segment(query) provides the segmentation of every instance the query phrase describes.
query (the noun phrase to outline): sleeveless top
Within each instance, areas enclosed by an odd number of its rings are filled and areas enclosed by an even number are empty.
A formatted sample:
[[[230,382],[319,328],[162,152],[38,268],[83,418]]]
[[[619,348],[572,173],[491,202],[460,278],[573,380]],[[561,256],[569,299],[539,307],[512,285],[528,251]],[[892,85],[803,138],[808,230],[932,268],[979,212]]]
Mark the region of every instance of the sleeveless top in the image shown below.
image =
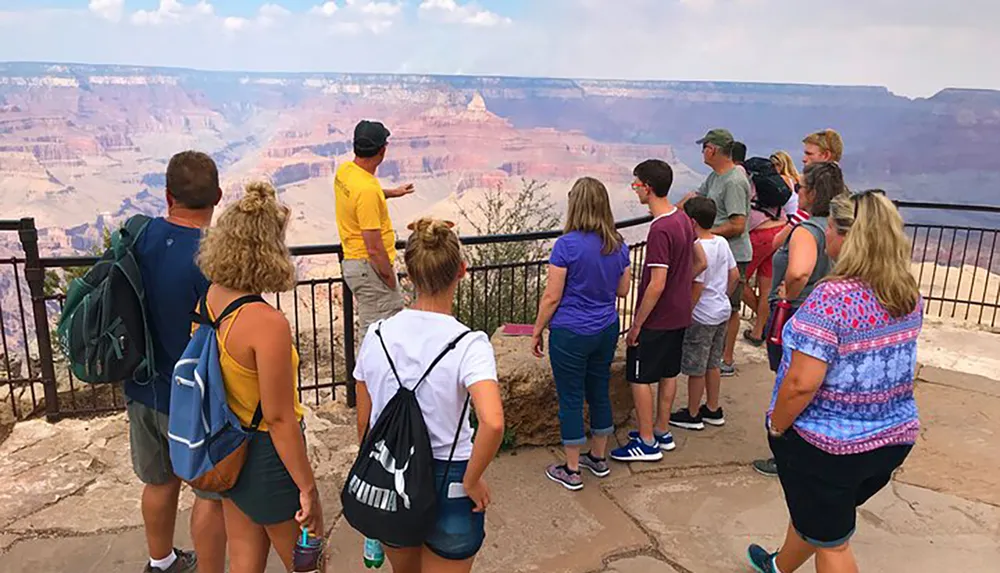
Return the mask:
[[[798,231],[799,227],[806,229],[813,235],[817,246],[817,257],[814,269],[801,293],[793,300],[789,301],[792,307],[797,309],[810,295],[819,281],[832,271],[832,261],[826,253],[826,237],[827,217],[812,217],[797,226],[789,235],[785,242],[775,253],[772,259],[774,272],[771,290],[768,299],[770,303],[776,303],[778,299],[778,288],[785,279],[789,261],[789,247],[792,236]]]
[[[224,378],[229,406],[244,427],[249,427],[260,399],[260,389],[257,371],[241,364],[228,352],[227,343],[229,334],[245,306],[234,311],[226,325],[218,332],[220,366]],[[293,344],[292,349],[293,393],[294,409],[297,420],[301,422],[304,416],[304,409],[301,403],[298,390],[298,374],[299,356]],[[258,427],[258,431],[267,431],[267,425],[263,420]],[[209,307],[209,315],[214,321],[215,313]]]

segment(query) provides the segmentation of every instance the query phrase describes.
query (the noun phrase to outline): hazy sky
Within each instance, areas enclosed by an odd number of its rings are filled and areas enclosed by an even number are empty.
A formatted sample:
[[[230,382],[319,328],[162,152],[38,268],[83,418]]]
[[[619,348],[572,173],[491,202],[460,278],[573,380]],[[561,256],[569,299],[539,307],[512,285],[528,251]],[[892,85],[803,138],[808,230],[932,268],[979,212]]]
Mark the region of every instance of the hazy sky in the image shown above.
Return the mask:
[[[446,73],[641,79],[714,80],[884,85],[905,96],[928,96],[945,87],[1000,88],[1000,33],[1000,0],[334,0],[273,0],[267,3],[249,0],[0,0],[0,60],[32,60],[155,65],[234,70]]]

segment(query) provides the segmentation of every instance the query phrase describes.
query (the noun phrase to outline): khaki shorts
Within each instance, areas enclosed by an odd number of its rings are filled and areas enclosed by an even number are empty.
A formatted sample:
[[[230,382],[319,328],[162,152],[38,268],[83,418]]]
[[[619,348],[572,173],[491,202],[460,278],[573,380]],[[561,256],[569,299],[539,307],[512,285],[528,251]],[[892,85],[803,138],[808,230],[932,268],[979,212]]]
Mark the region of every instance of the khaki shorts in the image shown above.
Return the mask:
[[[168,415],[133,400],[128,400],[126,406],[129,423],[130,448],[134,472],[145,485],[164,485],[172,481],[174,475],[169,455],[169,446],[167,436],[169,421]],[[221,500],[219,494],[194,490],[196,495],[204,499]]]
[[[373,323],[393,316],[404,308],[404,301],[399,290],[389,288],[375,271],[367,260],[349,259],[342,262],[343,279],[353,294],[356,302],[357,314],[359,321],[359,332],[358,341],[362,340],[366,334],[369,326]]]
[[[741,262],[736,264],[739,271],[740,279],[730,297],[731,307],[733,313],[739,313],[741,310],[742,296],[744,287],[747,283],[747,273],[750,262]]]

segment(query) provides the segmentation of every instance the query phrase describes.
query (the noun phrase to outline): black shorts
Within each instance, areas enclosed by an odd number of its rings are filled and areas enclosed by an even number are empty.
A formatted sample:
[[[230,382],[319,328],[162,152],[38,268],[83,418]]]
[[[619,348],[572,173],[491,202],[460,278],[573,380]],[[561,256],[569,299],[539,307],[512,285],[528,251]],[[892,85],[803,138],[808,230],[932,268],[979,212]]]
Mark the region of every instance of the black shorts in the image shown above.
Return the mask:
[[[236,483],[232,489],[222,493],[223,497],[229,499],[248,517],[256,524],[264,526],[280,524],[293,519],[300,508],[300,491],[281,460],[269,433],[265,431],[252,433],[249,442],[247,457]]]
[[[629,383],[650,384],[656,383],[663,379],[674,378],[680,374],[683,354],[683,344],[686,329],[662,330],[642,329],[638,339],[638,347],[628,347],[626,354],[626,378]]]
[[[791,428],[780,438],[769,438],[770,447],[777,463],[778,473],[793,526],[798,533],[807,543],[820,548],[838,547],[847,542],[855,531],[856,509],[888,484],[894,471],[902,464],[913,447],[908,445],[890,446],[859,454],[835,455],[825,452],[807,442]]]

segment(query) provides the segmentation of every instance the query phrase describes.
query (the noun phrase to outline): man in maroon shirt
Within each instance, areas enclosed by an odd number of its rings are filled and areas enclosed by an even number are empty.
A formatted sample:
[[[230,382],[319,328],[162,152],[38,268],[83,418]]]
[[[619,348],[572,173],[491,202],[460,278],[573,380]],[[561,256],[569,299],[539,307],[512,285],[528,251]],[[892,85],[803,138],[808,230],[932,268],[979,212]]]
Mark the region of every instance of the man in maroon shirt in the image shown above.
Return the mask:
[[[634,168],[635,179],[632,186],[642,204],[648,206],[654,218],[648,233],[645,261],[639,291],[639,299],[627,338],[628,345],[626,374],[632,388],[639,430],[630,433],[630,443],[610,453],[618,461],[657,461],[662,459],[662,450],[669,451],[676,447],[667,427],[676,390],[676,378],[680,372],[684,334],[692,319],[692,281],[705,266],[704,252],[697,246],[692,220],[668,200],[668,193],[673,181],[672,168],[661,160],[647,160]],[[655,424],[653,419],[654,403],[650,384],[659,383],[657,417]]]

